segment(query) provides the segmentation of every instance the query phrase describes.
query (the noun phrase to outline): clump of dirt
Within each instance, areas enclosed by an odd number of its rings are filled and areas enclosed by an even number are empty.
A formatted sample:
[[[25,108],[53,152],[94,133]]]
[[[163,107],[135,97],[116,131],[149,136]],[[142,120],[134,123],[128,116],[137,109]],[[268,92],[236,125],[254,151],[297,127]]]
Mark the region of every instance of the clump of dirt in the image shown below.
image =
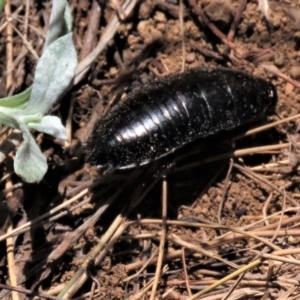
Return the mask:
[[[219,28],[225,28],[229,26],[230,26],[234,16],[234,8],[231,2],[232,1],[222,0],[216,0],[214,1],[209,1],[209,3],[205,6],[203,10],[210,20],[212,22],[217,24]]]

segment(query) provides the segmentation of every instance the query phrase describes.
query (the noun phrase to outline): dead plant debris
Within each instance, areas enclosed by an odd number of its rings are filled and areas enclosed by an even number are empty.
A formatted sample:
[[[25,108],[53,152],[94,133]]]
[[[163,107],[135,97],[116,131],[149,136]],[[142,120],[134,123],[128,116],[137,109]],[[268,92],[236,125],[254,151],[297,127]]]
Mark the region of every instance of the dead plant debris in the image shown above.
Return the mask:
[[[216,0],[111,0],[107,1],[87,0],[69,0],[74,22],[73,32],[79,63],[72,89],[54,108],[54,113],[62,118],[68,129],[69,140],[66,145],[42,135],[36,135],[37,141],[48,160],[49,170],[42,182],[34,185],[25,184],[12,172],[11,159],[20,140],[16,132],[2,128],[0,152],[2,197],[0,205],[0,299],[23,299],[35,297],[49,299],[168,299],[172,300],[213,299],[299,299],[300,240],[299,215],[300,182],[299,165],[300,57],[299,6],[298,1]],[[166,166],[176,164],[162,181],[160,164],[156,162],[141,168],[104,175],[84,162],[85,144],[95,124],[108,110],[125,97],[128,91],[145,84],[158,77],[195,67],[220,67],[243,70],[270,80],[276,85],[279,97],[276,114],[268,120],[259,121],[228,136],[217,136],[180,149]],[[5,96],[25,89],[32,82],[37,59],[41,54],[51,10],[51,1],[8,1],[0,19],[1,83],[1,95]]]

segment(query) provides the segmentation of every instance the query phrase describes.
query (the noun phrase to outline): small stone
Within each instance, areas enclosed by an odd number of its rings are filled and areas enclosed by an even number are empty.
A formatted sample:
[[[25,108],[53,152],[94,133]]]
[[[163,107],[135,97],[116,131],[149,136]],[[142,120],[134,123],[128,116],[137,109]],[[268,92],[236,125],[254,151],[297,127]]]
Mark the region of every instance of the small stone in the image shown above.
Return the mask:
[[[285,94],[288,95],[294,90],[294,86],[292,84],[288,83],[286,83],[285,90]]]
[[[139,9],[139,18],[142,19],[149,19],[153,11],[154,6],[152,0],[148,0],[143,2],[142,2]]]
[[[292,78],[296,79],[300,79],[300,66],[292,66],[290,70],[290,74]]]
[[[261,42],[268,42],[270,37],[268,32],[267,31],[263,31],[260,35],[260,38]]]
[[[154,16],[154,20],[157,22],[164,23],[168,22],[167,21],[165,14],[161,12],[157,11]]]
[[[157,26],[156,26],[159,31],[164,32],[166,29],[166,24],[164,23],[158,23]]]
[[[274,59],[274,64],[278,67],[282,67],[284,65],[284,61],[285,62],[283,53],[277,53]]]
[[[196,58],[196,57],[195,53],[191,52],[193,53],[188,53],[185,58],[186,63],[191,63],[195,62]]]

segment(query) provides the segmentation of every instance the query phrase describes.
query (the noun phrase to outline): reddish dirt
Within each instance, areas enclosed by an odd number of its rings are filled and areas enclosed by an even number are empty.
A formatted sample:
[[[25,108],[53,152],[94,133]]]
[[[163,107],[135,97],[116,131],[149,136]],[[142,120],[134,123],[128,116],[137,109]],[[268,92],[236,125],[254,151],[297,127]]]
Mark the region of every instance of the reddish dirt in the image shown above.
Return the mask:
[[[258,8],[258,1],[248,1],[232,37],[225,38],[226,46],[207,25],[213,25],[227,36],[242,1],[220,0],[183,1],[183,9],[180,14],[179,1],[145,0],[138,3],[133,11],[120,25],[114,37],[94,62],[86,75],[54,109],[65,124],[72,104],[72,144],[65,149],[59,141],[36,135],[43,152],[47,155],[50,168],[44,180],[37,185],[17,185],[22,181],[14,174],[9,183],[16,185],[12,195],[4,196],[0,205],[0,235],[4,234],[10,223],[16,227],[45,213],[66,199],[70,199],[100,177],[101,182],[90,192],[73,204],[61,215],[40,223],[15,240],[15,253],[16,275],[18,286],[56,296],[83,264],[90,250],[94,249],[121,210],[125,219],[119,227],[121,234],[109,243],[101,254],[89,262],[86,270],[87,280],[72,297],[82,296],[100,299],[150,299],[151,289],[143,295],[139,294],[155,275],[157,261],[150,263],[140,275],[126,283],[128,277],[137,273],[153,254],[156,260],[160,243],[162,210],[162,183],[156,164],[141,170],[131,170],[103,176],[83,161],[88,148],[83,147],[95,123],[109,109],[119,101],[126,100],[126,88],[139,87],[157,78],[195,67],[227,67],[245,71],[269,80],[276,85],[279,99],[275,114],[231,133],[225,139],[222,134],[181,149],[174,155],[178,169],[172,169],[168,175],[167,220],[186,222],[168,225],[163,266],[167,265],[168,269],[159,281],[155,299],[189,299],[189,290],[195,294],[236,270],[235,266],[242,267],[266,253],[276,255],[275,251],[293,249],[293,255],[284,253],[279,257],[289,258],[290,262],[264,258],[262,263],[246,272],[233,293],[226,299],[297,299],[299,295],[298,275],[299,269],[299,229],[296,209],[299,197],[299,151],[296,143],[299,139],[298,119],[232,142],[232,138],[251,128],[296,115],[300,110],[300,30],[300,5],[293,1],[270,2],[270,15],[268,20]],[[99,1],[101,5],[100,18],[94,19],[92,5],[97,5],[97,1],[70,0],[74,21],[74,40],[80,61],[95,47],[121,1]],[[50,13],[51,3],[42,1],[40,5],[30,3],[28,40],[40,55]],[[32,82],[36,62],[30,52],[14,70],[14,93],[23,89]],[[257,153],[250,152],[245,156],[232,157],[233,166],[230,172],[230,157],[219,159],[219,155],[247,148],[283,144],[293,141],[290,147],[262,150]],[[238,281],[236,277],[196,299],[222,299]],[[79,232],[78,228],[90,220],[95,211],[120,190],[114,201],[98,221]],[[5,242],[0,242],[0,284],[10,284],[8,273]],[[154,180],[158,181],[133,209],[123,208],[132,200],[138,202],[141,190],[151,184]],[[1,33],[2,75],[6,69],[6,31]],[[259,221],[248,230],[253,236],[237,232],[222,236],[233,229],[225,226],[242,228]],[[90,24],[100,22],[88,46],[85,38]],[[22,49],[22,39],[14,33],[14,60]],[[11,171],[12,162],[8,158],[1,166],[3,176]],[[208,20],[200,19],[198,12],[191,8],[193,2],[200,8]],[[16,11],[24,1],[11,1],[12,11]],[[11,296],[3,289],[0,296],[6,300]],[[1,94],[5,94],[5,79],[3,75]],[[269,243],[267,247],[255,236],[266,239]],[[15,26],[22,30],[22,22],[15,20]],[[7,181],[2,179],[2,189],[8,188]],[[17,15],[24,17],[25,12],[22,8]],[[267,221],[263,218],[278,213]],[[68,247],[66,241],[74,234]],[[290,83],[282,75],[290,77]],[[2,138],[7,137],[4,128]],[[268,223],[276,225],[269,229]],[[184,167],[193,163],[194,167]],[[54,254],[62,257],[53,258]]]

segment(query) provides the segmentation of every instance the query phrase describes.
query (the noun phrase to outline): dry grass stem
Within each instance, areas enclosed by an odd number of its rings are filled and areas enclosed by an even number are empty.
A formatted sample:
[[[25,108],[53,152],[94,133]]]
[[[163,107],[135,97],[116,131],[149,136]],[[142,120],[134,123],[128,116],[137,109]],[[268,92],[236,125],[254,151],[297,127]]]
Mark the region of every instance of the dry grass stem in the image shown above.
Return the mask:
[[[231,158],[229,168],[226,176],[222,193],[222,197],[220,203],[218,211],[218,222],[221,226],[222,222],[221,219],[222,211],[224,204],[226,196],[229,186],[229,178],[231,174],[232,171],[233,161]]]
[[[88,54],[79,64],[77,68],[76,75],[74,81],[75,84],[82,80],[82,79],[90,67],[93,62],[100,53],[104,50],[107,45],[112,39],[116,32],[120,23],[117,14],[114,14],[109,23],[106,27],[104,32],[102,34],[100,40],[95,49]],[[123,3],[122,9],[126,15],[129,15],[132,10],[133,10],[137,2],[136,0],[125,0],[124,5]]]
[[[4,9],[6,17],[7,22],[6,31],[6,70],[10,69],[13,63],[13,31],[12,26],[10,22],[11,17],[11,5],[9,0],[7,1],[6,1]],[[13,83],[13,75],[12,73],[8,73],[6,77],[6,88],[7,94]]]
[[[299,177],[300,165],[300,102],[300,69],[296,63],[300,38],[298,17],[300,9],[298,3],[275,5],[269,1],[250,1],[190,0],[186,1],[138,0],[83,1],[69,0],[73,21],[73,39],[79,62],[75,77],[66,94],[51,112],[60,117],[67,131],[68,142],[33,133],[49,164],[46,176],[39,184],[27,185],[9,168],[10,156],[23,139],[22,133],[3,128],[1,132],[0,163],[2,169],[0,197],[0,241],[7,241],[7,255],[3,246],[2,275],[10,285],[0,284],[0,298],[17,300],[31,298],[84,300],[82,299],[181,299],[221,300],[230,299],[299,299],[298,273],[300,252]],[[119,103],[126,101],[127,95],[161,77],[197,67],[206,68],[224,67],[245,71],[273,83],[277,90],[278,102],[270,116],[256,119],[238,128],[185,145],[170,155],[137,168],[105,171],[86,164],[85,156],[90,152],[89,138],[98,121]],[[37,61],[41,55],[49,25],[52,2],[15,1],[7,0],[0,26],[2,57],[1,97],[24,91],[34,80]],[[205,80],[199,90],[208,96],[220,88]],[[176,130],[181,132],[185,119],[173,119],[171,111],[169,115],[175,139]],[[142,137],[135,149],[138,163],[139,156],[149,152]],[[168,131],[158,117],[158,130]],[[239,115],[234,117],[231,122],[239,127]],[[164,175],[162,198],[162,205],[158,205]],[[106,158],[112,157],[118,163],[119,158],[110,152]],[[170,97],[167,90],[157,98]],[[127,111],[134,121],[134,111]],[[206,119],[212,121],[213,110]],[[149,126],[141,119],[141,127]],[[131,131],[137,133],[135,127],[127,127]],[[49,290],[38,294],[44,286]],[[200,117],[205,121],[207,110]],[[245,127],[253,128],[240,134]],[[261,9],[268,2],[268,10]],[[256,128],[254,124],[265,124]]]
[[[234,19],[231,24],[230,29],[227,35],[227,39],[228,41],[232,41],[234,38],[235,32],[239,25],[242,17],[242,14],[245,9],[247,2],[247,0],[240,0],[239,6],[237,7]]]
[[[8,290],[18,292],[18,293],[27,295],[31,296],[35,296],[39,297],[43,299],[52,300],[61,300],[61,298],[50,295],[43,293],[36,292],[31,290],[25,289],[21,287],[15,287],[3,284],[0,283],[0,288],[4,290]]]
[[[37,218],[31,221],[24,224],[13,230],[8,234],[7,234],[0,236],[0,241],[2,241],[11,236],[13,236],[17,234],[21,231],[43,220],[44,219],[48,218],[56,213],[62,209],[65,208],[78,200],[82,197],[86,195],[89,191],[89,189],[85,189],[80,193],[72,198],[63,203],[64,204],[59,205],[53,209]]]
[[[155,250],[151,256],[138,272],[131,276],[125,279],[124,282],[128,282],[139,276],[147,267],[154,258],[158,253],[159,252],[159,248]],[[145,237],[148,238],[152,238],[150,237]]]
[[[250,169],[234,164],[233,166],[241,171],[248,177],[258,182],[261,182],[269,186],[274,190],[276,191],[284,197],[286,196],[289,201],[295,206],[299,205],[298,204],[294,199],[287,195],[282,191],[267,180],[255,173],[250,170]]]
[[[296,114],[296,115],[279,120],[253,129],[249,130],[242,135],[234,138],[232,139],[235,140],[242,138],[246,136],[249,136],[257,133],[262,132],[271,128],[273,128],[277,126],[300,118],[300,114]]]
[[[257,260],[235,271],[234,272],[218,281],[207,288],[195,294],[191,297],[187,298],[187,300],[195,300],[199,297],[219,286],[226,282],[226,281],[236,277],[237,276],[255,267],[260,264],[261,264],[261,260]]]
[[[182,259],[183,267],[185,278],[186,285],[189,297],[193,296],[192,295],[191,289],[190,287],[188,275],[186,263],[185,250],[184,246],[182,249]]]
[[[179,17],[180,27],[180,31],[182,42],[182,63],[181,72],[184,72],[185,68],[186,53],[185,46],[185,40],[184,23],[183,17],[184,11],[183,0],[179,0]]]
[[[162,184],[162,225],[160,241],[159,249],[158,258],[155,275],[153,283],[152,288],[150,299],[150,300],[154,300],[158,284],[159,281],[161,277],[163,261],[165,244],[166,240],[167,232],[167,185],[167,180],[168,179],[164,178]]]

